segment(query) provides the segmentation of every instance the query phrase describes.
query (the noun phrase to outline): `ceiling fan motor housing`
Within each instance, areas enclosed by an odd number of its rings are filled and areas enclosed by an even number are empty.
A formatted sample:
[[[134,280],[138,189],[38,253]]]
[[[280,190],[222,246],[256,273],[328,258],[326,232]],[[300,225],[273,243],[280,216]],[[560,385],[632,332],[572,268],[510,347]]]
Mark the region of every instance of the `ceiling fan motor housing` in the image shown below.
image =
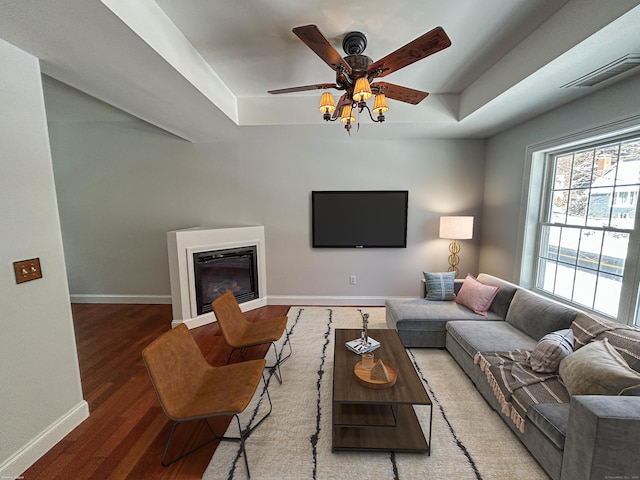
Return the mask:
[[[358,55],[363,53],[367,45],[367,40],[365,35],[361,32],[356,31],[347,33],[343,39],[342,46],[344,52],[348,55]]]

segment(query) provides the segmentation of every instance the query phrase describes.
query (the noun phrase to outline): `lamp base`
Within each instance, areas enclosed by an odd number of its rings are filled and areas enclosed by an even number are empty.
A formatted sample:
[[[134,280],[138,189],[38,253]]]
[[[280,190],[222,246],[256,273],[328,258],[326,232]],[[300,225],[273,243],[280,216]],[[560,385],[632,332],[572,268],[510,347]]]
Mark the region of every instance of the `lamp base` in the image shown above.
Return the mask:
[[[457,277],[459,272],[457,267],[460,261],[458,254],[460,251],[460,246],[458,242],[454,240],[450,243],[449,248],[450,256],[449,254],[448,261],[449,265],[448,272],[455,272],[455,277]]]

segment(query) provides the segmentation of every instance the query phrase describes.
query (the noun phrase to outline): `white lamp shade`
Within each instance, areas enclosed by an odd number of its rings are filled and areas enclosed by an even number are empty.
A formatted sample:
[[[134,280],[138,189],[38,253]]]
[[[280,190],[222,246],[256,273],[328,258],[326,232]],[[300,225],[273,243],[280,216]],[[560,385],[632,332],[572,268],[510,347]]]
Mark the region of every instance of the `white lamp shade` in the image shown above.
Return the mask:
[[[444,216],[440,218],[440,225],[439,236],[440,238],[456,240],[465,239],[473,239],[473,226],[474,216]]]

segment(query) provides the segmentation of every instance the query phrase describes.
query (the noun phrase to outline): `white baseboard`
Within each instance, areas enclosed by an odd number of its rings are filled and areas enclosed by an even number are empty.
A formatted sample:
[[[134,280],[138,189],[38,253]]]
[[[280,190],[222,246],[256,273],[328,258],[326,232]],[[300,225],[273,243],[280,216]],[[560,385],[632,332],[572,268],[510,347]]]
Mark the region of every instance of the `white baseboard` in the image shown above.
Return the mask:
[[[79,294],[74,294],[70,295],[71,303],[121,304],[171,304],[172,302],[171,295],[101,295]]]
[[[268,295],[267,302],[268,305],[302,305],[325,306],[385,306],[385,300],[391,297],[360,296],[349,297],[341,296],[289,296],[285,295],[279,296]]]
[[[384,306],[386,300],[392,298],[410,298],[408,297],[392,297],[386,296],[382,297],[370,296],[307,296],[285,295],[268,295],[266,299],[261,299],[264,303],[249,304],[242,310],[257,308],[264,305],[306,305],[329,306]],[[72,294],[70,298],[72,303],[137,304],[171,304],[171,295],[102,295]],[[184,322],[191,328],[215,321],[215,318],[191,319]],[[183,322],[179,320],[174,320],[173,327]],[[241,307],[245,307],[244,303]]]
[[[185,323],[189,329],[195,328],[216,322],[217,320],[213,312],[212,312],[196,317],[196,318],[180,320],[181,319],[173,319],[171,325],[172,329],[176,327],[182,323]]]
[[[22,478],[21,475],[31,466],[82,422],[89,417],[89,407],[87,402],[83,400],[29,442],[0,465],[0,478]]]
[[[325,296],[313,295],[267,295],[265,304],[251,304],[249,308],[253,309],[263,305],[315,305],[324,306],[329,305],[350,307],[360,305],[368,307],[383,307],[386,299],[393,298],[406,298],[404,297],[370,297],[366,296],[356,297]],[[75,294],[71,296],[71,303],[119,303],[142,304],[171,304],[171,295],[81,295]],[[202,324],[210,323],[211,321],[215,321],[215,317],[212,319],[202,319]],[[194,328],[200,321],[184,323],[189,323],[189,328]],[[183,322],[180,320],[174,320],[175,326]]]

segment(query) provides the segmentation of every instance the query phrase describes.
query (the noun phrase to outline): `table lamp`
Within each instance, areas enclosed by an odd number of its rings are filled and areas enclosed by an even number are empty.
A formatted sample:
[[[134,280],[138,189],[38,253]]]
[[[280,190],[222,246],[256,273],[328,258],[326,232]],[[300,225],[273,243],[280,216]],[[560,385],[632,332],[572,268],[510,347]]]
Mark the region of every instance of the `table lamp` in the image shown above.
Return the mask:
[[[452,240],[449,247],[450,254],[448,258],[449,267],[448,272],[455,272],[456,278],[458,274],[458,265],[460,260],[458,254],[460,251],[460,245],[456,240],[468,239],[472,239],[473,235],[473,216],[441,216],[440,223],[439,238],[448,239]]]

